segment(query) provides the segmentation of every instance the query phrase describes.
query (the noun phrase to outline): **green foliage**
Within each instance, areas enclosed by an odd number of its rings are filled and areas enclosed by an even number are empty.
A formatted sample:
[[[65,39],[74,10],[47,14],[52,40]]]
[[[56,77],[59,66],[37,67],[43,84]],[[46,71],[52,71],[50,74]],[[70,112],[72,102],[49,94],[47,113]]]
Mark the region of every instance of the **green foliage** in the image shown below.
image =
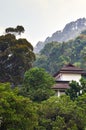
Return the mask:
[[[19,95],[19,91],[17,87],[15,89],[11,89],[9,83],[4,83],[6,84],[1,83],[0,86],[0,129],[3,130],[85,130],[86,128],[86,93],[80,96],[78,96],[76,101],[72,101],[69,96],[64,95],[60,97],[55,96],[51,97],[47,100],[44,101],[39,104],[37,103],[33,103],[30,99]]]
[[[33,101],[38,101],[36,102],[42,101],[48,99],[52,94],[53,96],[54,92],[51,88],[54,83],[54,80],[52,76],[50,76],[47,72],[46,73],[44,69],[40,68],[33,68],[27,71],[26,72],[24,76],[24,80],[23,87],[21,91],[21,95],[22,93],[25,97],[26,96],[30,97]]]
[[[79,83],[75,81],[73,81],[69,84],[70,88],[67,89],[66,92],[67,95],[70,96],[71,101],[72,100],[76,100],[78,96],[82,95],[82,94],[86,93],[86,79],[82,78],[81,77],[80,83]]]
[[[58,72],[60,68],[65,64],[70,63],[75,64],[80,67],[86,69],[86,35],[84,34],[82,34],[75,39],[76,40],[71,40],[67,42],[59,43],[57,42],[47,43],[43,49],[41,51],[39,55],[34,63],[34,66],[41,67],[45,68],[45,70],[52,74],[56,73],[57,70]]]
[[[86,128],[86,109],[78,105],[77,106],[77,102],[73,102],[69,97],[65,96],[59,97],[60,98],[53,96],[55,97],[52,97],[46,101],[42,102],[42,104],[41,104],[38,112],[39,114],[39,125],[37,130],[41,130],[40,128],[46,128],[42,130],[83,130]],[[86,104],[84,104],[85,105],[86,107]],[[85,98],[86,100],[86,97]]]
[[[81,84],[81,86],[82,94],[86,93],[86,79],[85,78],[81,78],[80,82]]]
[[[35,105],[34,107],[34,103],[31,102],[29,98],[26,98],[22,96],[19,96],[18,91],[18,90],[16,87],[13,91],[12,89],[11,91],[10,84],[6,83],[4,84],[0,84],[0,129],[3,130],[29,130],[27,129],[33,130],[34,128],[37,124],[37,116],[36,111],[37,109]]]
[[[81,54],[82,58],[83,56],[82,64],[83,62],[83,66],[85,69],[86,65],[86,46],[82,49]]]
[[[66,92],[67,95],[70,96],[71,99],[74,100],[80,95],[80,92],[81,88],[78,82],[74,81],[73,81],[69,84],[70,88],[67,89]]]
[[[20,84],[22,82],[23,76],[26,70],[27,70],[32,67],[32,64],[35,59],[35,56],[33,52],[33,48],[31,44],[25,39],[16,39],[16,37],[15,36],[11,34],[6,34],[8,35],[0,36],[0,82],[12,82],[14,84]]]
[[[64,130],[65,126],[64,118],[59,116],[57,116],[55,121],[53,121],[52,126],[52,130]]]
[[[78,97],[76,101],[77,105],[85,110],[85,114],[86,112],[86,93],[84,93],[84,94]],[[85,121],[85,123],[86,123],[86,122]]]

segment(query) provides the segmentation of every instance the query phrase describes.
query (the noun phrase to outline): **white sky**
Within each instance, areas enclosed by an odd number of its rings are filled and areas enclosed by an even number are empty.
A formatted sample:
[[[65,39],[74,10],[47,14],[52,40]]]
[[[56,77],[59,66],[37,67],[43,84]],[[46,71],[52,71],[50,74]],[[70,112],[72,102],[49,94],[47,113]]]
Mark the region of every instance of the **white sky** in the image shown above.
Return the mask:
[[[85,17],[86,19],[86,0],[0,0],[0,32],[4,33],[3,32],[3,28],[11,27],[15,27],[18,25],[22,25],[25,29],[26,30],[24,34],[22,36],[27,38],[29,42],[31,42],[33,46],[39,41],[44,41],[47,36],[51,36],[52,34],[58,30],[62,30],[67,23],[77,20],[78,18],[82,18]]]

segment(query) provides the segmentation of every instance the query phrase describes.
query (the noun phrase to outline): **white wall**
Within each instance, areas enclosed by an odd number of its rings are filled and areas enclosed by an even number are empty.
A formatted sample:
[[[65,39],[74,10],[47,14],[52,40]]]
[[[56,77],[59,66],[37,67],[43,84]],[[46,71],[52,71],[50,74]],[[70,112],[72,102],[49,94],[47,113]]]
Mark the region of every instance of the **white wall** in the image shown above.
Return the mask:
[[[58,89],[55,94],[55,96],[61,97],[60,96],[65,94],[65,90],[63,91],[62,91]]]
[[[58,80],[65,81],[72,81],[73,80],[79,82],[79,81],[81,78],[81,74],[61,74],[59,78],[55,78]]]

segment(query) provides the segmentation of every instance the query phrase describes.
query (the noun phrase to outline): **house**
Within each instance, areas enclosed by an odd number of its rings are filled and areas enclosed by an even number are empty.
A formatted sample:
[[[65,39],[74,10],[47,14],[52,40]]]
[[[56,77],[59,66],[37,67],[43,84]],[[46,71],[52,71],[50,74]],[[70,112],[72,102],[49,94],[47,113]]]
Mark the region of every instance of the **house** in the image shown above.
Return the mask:
[[[53,88],[56,92],[56,95],[59,96],[63,94],[65,94],[65,90],[68,88],[69,88],[69,82],[71,82],[73,80],[77,82],[79,82],[82,76],[86,75],[86,74],[83,69],[81,69],[69,63],[70,64],[65,65],[62,69],[59,69],[61,70],[54,75],[54,76],[56,83],[53,87]]]

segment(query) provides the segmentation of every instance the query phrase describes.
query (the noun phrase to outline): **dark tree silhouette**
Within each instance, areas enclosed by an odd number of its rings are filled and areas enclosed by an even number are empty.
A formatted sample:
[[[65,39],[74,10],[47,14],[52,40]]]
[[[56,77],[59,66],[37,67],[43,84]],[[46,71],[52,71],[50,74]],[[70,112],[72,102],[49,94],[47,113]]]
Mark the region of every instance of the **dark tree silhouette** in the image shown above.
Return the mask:
[[[26,70],[27,70],[32,67],[32,64],[35,59],[35,56],[33,52],[33,48],[31,44],[25,39],[19,39],[17,40],[15,36],[12,34],[8,34],[4,36],[0,36],[0,82],[12,82],[14,84],[20,84],[22,82],[23,76]]]
[[[14,33],[12,34],[17,33],[19,35],[21,35],[22,32],[23,34],[25,30],[23,26],[18,25],[16,28],[14,28],[10,27],[5,29],[5,33],[9,34],[7,33]]]
[[[20,36],[22,32],[23,34],[25,30],[23,26],[19,26],[19,24],[15,29],[16,33],[17,32]]]

